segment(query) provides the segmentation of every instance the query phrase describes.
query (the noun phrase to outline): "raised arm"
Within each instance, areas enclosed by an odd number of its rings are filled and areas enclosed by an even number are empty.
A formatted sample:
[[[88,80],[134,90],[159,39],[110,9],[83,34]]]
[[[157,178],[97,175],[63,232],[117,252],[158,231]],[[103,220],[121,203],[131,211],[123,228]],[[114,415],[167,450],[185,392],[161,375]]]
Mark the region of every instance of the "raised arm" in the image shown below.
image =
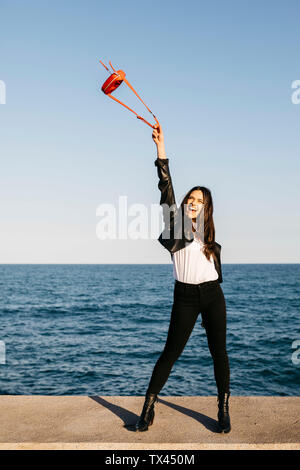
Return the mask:
[[[169,160],[166,156],[164,139],[164,135],[161,127],[157,124],[152,134],[152,137],[156,145],[157,149],[157,158],[154,163],[157,168],[157,172],[159,180],[158,184],[158,188],[161,193],[160,200],[160,204],[163,210],[163,219],[165,227],[164,229],[167,233],[169,238],[169,232],[173,224],[175,213],[177,213],[177,208],[173,186],[171,177],[169,169]]]
[[[176,203],[174,191],[171,177],[169,169],[169,158],[166,157],[163,132],[161,127],[157,124],[153,130],[152,137],[157,147],[157,158],[154,162],[157,168],[158,176],[159,178],[158,187],[161,192],[160,204],[163,205],[163,212],[164,220],[167,224],[168,218],[168,209],[173,205],[173,209],[170,214],[171,218],[174,213],[174,207],[176,210]]]
[[[164,135],[161,126],[160,126],[157,124],[156,124],[152,134],[153,141],[155,142],[157,149],[157,157],[162,159],[166,159],[165,147],[164,140]]]

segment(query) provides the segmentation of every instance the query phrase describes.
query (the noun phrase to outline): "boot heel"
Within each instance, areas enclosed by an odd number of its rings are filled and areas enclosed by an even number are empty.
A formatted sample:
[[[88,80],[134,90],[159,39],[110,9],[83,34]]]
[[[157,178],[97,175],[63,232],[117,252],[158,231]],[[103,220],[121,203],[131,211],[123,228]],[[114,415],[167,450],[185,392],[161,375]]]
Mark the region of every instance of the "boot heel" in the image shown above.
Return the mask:
[[[150,427],[153,423],[154,419],[154,414],[155,416],[154,409],[150,419],[149,424]]]

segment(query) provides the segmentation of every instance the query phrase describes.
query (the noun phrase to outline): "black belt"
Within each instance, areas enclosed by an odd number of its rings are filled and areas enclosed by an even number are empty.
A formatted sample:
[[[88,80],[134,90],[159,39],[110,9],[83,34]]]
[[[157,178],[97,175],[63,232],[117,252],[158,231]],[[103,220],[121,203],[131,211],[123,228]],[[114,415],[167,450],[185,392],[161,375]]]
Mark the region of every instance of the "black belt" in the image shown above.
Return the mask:
[[[206,281],[198,284],[186,283],[179,281],[176,279],[175,278],[175,283],[181,285],[190,287],[204,286],[217,283],[219,282],[218,279],[209,281]]]

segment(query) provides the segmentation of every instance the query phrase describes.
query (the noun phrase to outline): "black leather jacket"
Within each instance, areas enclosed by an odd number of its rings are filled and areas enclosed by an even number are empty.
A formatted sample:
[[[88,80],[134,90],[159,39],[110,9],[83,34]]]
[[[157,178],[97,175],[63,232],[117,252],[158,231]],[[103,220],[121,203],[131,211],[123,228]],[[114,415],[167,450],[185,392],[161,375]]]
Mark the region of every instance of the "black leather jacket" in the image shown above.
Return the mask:
[[[182,216],[181,212],[177,206],[169,168],[169,158],[161,159],[162,158],[157,158],[154,163],[157,168],[159,180],[158,187],[161,192],[160,204],[163,205],[163,219],[165,224],[163,232],[160,235],[158,239],[161,244],[170,252],[172,259],[172,254],[188,245],[188,244],[192,242],[194,237],[191,231],[189,239],[182,232]],[[219,283],[223,283],[220,255],[221,249],[221,245],[216,242],[215,243],[214,251],[215,257],[213,257],[216,270],[219,276],[218,279]],[[174,210],[169,211],[169,209],[172,205]]]

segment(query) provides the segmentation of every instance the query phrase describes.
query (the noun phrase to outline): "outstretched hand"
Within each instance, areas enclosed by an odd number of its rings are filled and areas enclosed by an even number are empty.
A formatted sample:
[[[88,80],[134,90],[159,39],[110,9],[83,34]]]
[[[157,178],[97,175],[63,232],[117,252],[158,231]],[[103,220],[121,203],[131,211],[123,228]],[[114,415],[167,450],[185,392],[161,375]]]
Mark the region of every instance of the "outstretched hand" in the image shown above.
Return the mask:
[[[152,135],[153,140],[155,143],[157,147],[157,154],[158,158],[166,158],[164,140],[164,135],[160,124],[155,124],[154,129]]]

